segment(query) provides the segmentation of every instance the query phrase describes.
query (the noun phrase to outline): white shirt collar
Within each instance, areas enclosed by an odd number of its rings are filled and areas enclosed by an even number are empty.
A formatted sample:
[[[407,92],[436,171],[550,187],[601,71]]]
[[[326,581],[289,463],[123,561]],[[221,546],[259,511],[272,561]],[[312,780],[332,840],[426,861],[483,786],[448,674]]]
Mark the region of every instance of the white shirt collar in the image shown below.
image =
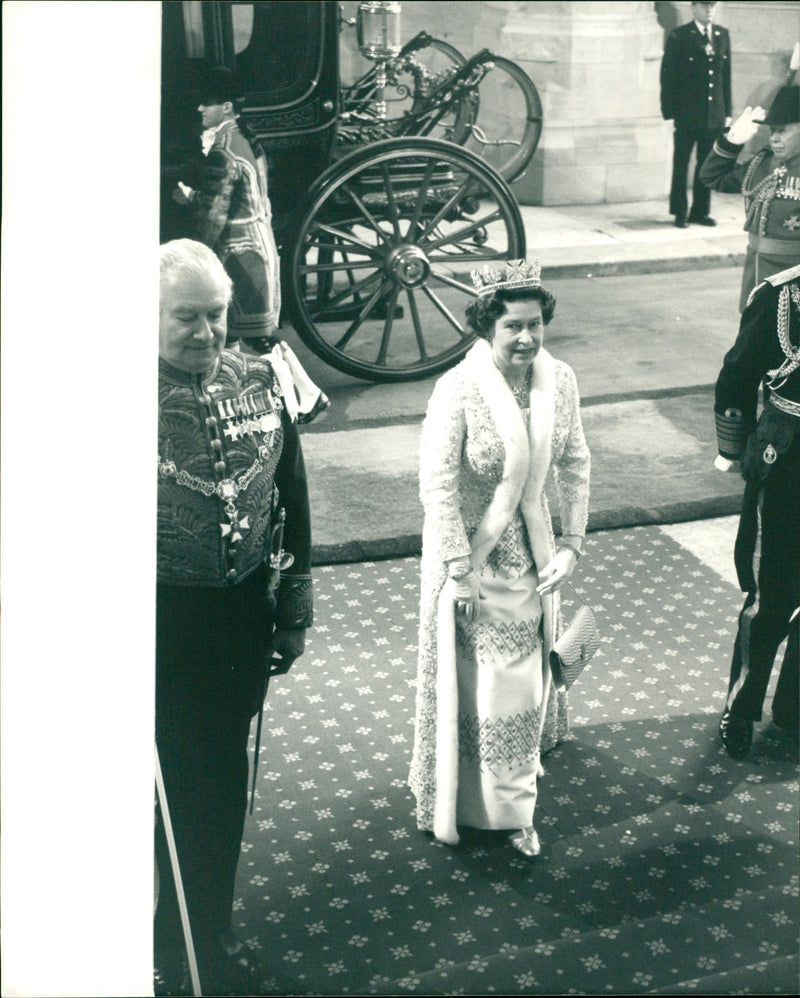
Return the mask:
[[[202,148],[204,155],[207,155],[214,143],[215,137],[217,133],[226,127],[236,123],[236,118],[225,120],[218,125],[204,130],[201,135]]]
[[[708,28],[713,29],[712,23],[707,26],[696,20],[693,20],[696,26],[702,35],[703,35],[707,38],[709,34]]]

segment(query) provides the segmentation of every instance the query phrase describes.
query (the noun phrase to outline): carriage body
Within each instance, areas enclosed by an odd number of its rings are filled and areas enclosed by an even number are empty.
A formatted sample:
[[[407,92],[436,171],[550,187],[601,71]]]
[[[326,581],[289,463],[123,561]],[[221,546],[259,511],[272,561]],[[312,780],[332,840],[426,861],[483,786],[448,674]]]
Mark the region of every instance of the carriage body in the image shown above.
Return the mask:
[[[206,70],[219,65],[235,69],[246,86],[241,115],[262,142],[269,159],[270,191],[278,242],[283,245],[290,235],[293,213],[303,194],[330,163],[339,114],[339,42],[338,5],[320,0],[254,2],[168,2],[162,3],[162,178],[166,188],[173,183],[175,171],[198,159],[201,127],[197,111],[201,81]],[[187,225],[162,192],[162,240]]]
[[[201,168],[199,97],[204,74],[213,66],[228,66],[244,84],[240,114],[267,153],[274,229],[283,267],[282,285],[286,316],[308,346],[331,365],[354,376],[377,381],[402,381],[427,377],[455,364],[473,340],[462,319],[465,305],[474,293],[468,272],[481,265],[525,255],[524,229],[516,201],[500,171],[464,146],[476,104],[470,93],[453,111],[453,97],[430,101],[431,114],[417,92],[413,99],[414,118],[407,112],[394,126],[375,132],[375,94],[368,88],[343,90],[339,73],[339,37],[342,26],[339,3],[322,0],[268,0],[260,2],[169,0],[162,5],[162,140],[161,239],[190,235],[186,210],[172,201],[170,191],[180,179],[191,186]],[[362,3],[366,14],[395,16],[399,3]]]

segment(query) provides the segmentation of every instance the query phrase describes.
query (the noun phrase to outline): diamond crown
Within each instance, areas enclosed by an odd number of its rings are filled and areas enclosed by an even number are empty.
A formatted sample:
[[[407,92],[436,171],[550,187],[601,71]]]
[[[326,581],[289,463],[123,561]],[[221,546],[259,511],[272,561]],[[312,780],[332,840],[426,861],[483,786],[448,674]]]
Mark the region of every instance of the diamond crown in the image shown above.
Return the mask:
[[[490,295],[503,288],[523,288],[541,285],[541,265],[538,259],[527,261],[521,259],[508,261],[503,268],[492,268],[487,264],[481,269],[472,270],[470,275],[479,297]]]

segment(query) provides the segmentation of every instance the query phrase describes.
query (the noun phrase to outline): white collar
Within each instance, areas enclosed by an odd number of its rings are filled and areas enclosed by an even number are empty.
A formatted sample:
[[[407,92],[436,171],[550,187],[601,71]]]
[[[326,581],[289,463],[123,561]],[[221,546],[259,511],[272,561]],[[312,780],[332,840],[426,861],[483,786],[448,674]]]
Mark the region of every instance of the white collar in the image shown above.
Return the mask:
[[[698,21],[694,19],[694,23],[699,31],[704,37],[708,38],[709,33],[708,29],[711,29],[713,32],[713,24],[709,24],[707,27]]]
[[[236,118],[225,120],[216,126],[212,126],[204,130],[201,135],[202,150],[204,155],[208,155],[214,143],[217,133],[228,126],[236,124]]]
[[[231,119],[226,119],[216,126],[212,126],[204,131],[213,137],[220,131],[227,127],[236,124],[236,118],[229,118]]]

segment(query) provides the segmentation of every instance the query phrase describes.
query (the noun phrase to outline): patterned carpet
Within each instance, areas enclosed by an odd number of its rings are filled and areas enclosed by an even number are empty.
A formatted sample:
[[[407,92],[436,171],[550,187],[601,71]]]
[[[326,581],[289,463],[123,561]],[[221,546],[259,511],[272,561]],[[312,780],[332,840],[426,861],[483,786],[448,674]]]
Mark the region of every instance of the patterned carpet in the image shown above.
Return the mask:
[[[736,588],[656,526],[591,535],[575,581],[596,608],[603,635],[602,648],[572,691],[572,737],[546,758],[536,819],[544,854],[532,862],[519,857],[498,834],[476,833],[452,849],[416,831],[406,779],[413,734],[418,559],[316,568],[316,624],[303,659],[269,689],[255,811],[247,820],[233,922],[275,972],[275,993],[306,995],[385,994],[794,994],[798,988],[798,891],[797,752],[764,717],[747,762],[737,764],[723,753],[716,734],[739,602]]]

